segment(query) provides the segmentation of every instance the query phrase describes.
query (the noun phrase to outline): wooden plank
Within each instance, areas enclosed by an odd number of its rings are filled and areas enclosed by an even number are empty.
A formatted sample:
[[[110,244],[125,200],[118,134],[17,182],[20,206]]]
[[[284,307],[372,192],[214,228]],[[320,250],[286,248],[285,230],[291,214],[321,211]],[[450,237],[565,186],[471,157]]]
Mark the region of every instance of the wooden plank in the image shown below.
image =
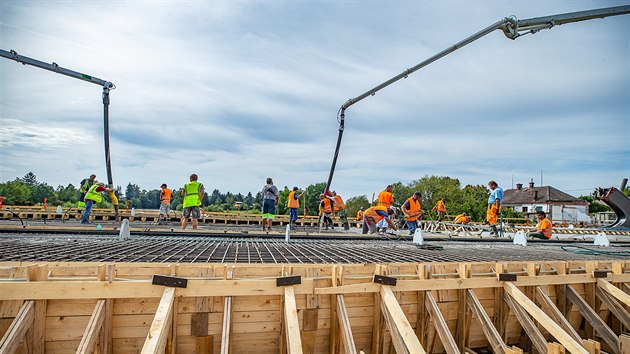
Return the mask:
[[[387,309],[385,304],[382,301],[380,305],[386,327],[389,331],[391,340],[388,346],[383,345],[383,353],[391,353],[391,346],[397,354],[410,354],[409,350],[406,346],[397,328],[391,315]],[[384,344],[386,342],[383,338]]]
[[[597,282],[598,287],[605,291],[627,306],[630,306],[630,295],[626,294],[626,293],[609,282],[603,279],[599,278]]]
[[[284,315],[286,342],[287,353],[292,354],[296,354],[303,353],[300,332],[299,321],[297,312],[297,308],[294,289],[294,286],[286,286],[284,289]]]
[[[390,332],[392,332],[392,337],[397,332],[409,353],[420,354],[426,353],[424,349],[420,343],[414,331],[389,286],[382,286],[380,294],[382,299],[382,303],[392,321]]]
[[[346,354],[357,354],[357,350],[354,341],[351,328],[347,310],[344,299],[344,295],[337,295],[337,317],[339,322],[341,338],[341,343],[343,347]]]
[[[508,348],[495,327],[476,296],[472,290],[468,289],[467,291],[467,304],[470,309],[481,325],[481,328],[485,336],[493,350],[493,352],[502,354],[507,352]]]
[[[611,294],[602,289],[599,286],[596,290],[596,296],[602,301],[615,317],[621,321],[626,328],[630,328],[630,314],[623,306],[619,304]]]
[[[200,313],[193,313],[191,317],[191,336],[202,337],[208,336],[208,326],[209,312],[202,312]]]
[[[442,343],[447,354],[460,354],[460,351],[454,338],[450,331],[446,322],[431,292],[427,291],[425,294],[425,306],[429,315],[433,321],[435,327],[438,335]]]
[[[35,302],[31,300],[24,302],[18,313],[5,334],[0,341],[0,353],[5,354],[13,354],[16,350],[24,337],[28,329],[32,327],[35,313]]]
[[[587,303],[570,284],[567,288],[567,297],[574,305],[580,313],[593,328],[596,333],[610,346],[614,353],[619,353],[619,339],[616,335],[607,325],[602,319]]]
[[[531,341],[533,345],[539,353],[544,353],[547,349],[547,342],[545,338],[536,325],[526,312],[521,305],[512,300],[510,296],[504,293],[504,299],[507,304],[517,317],[518,321],[521,325],[527,336]]]
[[[33,342],[28,344],[31,349],[33,354],[44,354],[45,350],[45,336],[46,328],[45,324],[47,304],[47,299],[38,299],[35,303],[33,324],[31,328],[32,334],[28,339]],[[27,266],[27,274],[28,284],[34,284],[34,282],[41,282],[45,283],[48,278],[48,265],[42,265],[36,264]]]
[[[620,341],[620,353],[630,353],[630,335],[624,334],[623,334],[619,337]]]
[[[194,354],[212,354],[213,352],[213,336],[206,336],[204,337],[195,337],[195,349]]]
[[[562,314],[560,310],[551,299],[542,289],[539,285],[536,289],[535,296],[545,313],[551,317],[561,328],[565,332],[571,336],[577,343],[581,343],[582,339],[576,331],[571,325],[568,321],[566,317]]]
[[[105,300],[99,300],[96,304],[87,326],[75,354],[90,354],[94,351],[101,328],[105,318]]]
[[[224,298],[223,324],[222,326],[221,347],[220,354],[229,354],[231,351],[230,345],[231,343],[231,335],[232,313],[232,297],[230,295]]]
[[[158,306],[156,313],[141,351],[141,354],[151,354],[164,353],[166,342],[172,321],[173,306],[175,295],[175,288],[166,287],[163,291],[163,295]]]

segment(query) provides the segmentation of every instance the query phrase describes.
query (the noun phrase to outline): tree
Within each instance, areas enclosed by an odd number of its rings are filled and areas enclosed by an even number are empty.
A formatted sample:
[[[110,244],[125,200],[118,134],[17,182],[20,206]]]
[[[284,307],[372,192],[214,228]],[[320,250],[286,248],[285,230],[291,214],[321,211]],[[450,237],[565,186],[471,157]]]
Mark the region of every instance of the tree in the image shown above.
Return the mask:
[[[612,211],[612,209],[607,205],[599,201],[591,196],[579,196],[578,199],[586,201],[589,203],[589,214],[592,214],[600,212],[605,212]]]
[[[277,209],[276,211],[278,215],[287,215],[289,212],[287,205],[288,197],[290,191],[286,185],[283,190],[279,191],[279,201],[277,205]]]
[[[346,200],[345,203],[348,215],[349,218],[353,218],[362,206],[365,210],[370,207],[370,203],[366,195],[360,195],[362,196],[352,197]]]
[[[0,194],[3,198],[3,204],[10,205],[31,205],[31,190],[28,185],[21,180],[17,178],[15,181],[3,183],[0,184]]]
[[[141,192],[140,187],[134,184],[129,183],[126,188],[125,197],[128,200],[132,200],[136,198],[140,197]]]
[[[31,190],[31,204],[38,204],[43,203],[45,197],[51,203],[56,202],[55,192],[52,186],[45,183],[39,183],[30,186]]]
[[[319,182],[321,183],[312,184],[306,187],[305,192],[306,190],[305,196],[303,196],[304,200],[306,204],[307,212],[308,215],[318,215],[319,213],[320,194],[324,193],[326,186],[326,182]]]
[[[38,182],[36,176],[33,172],[29,172],[20,180],[23,182],[28,185],[33,186],[38,184]]]

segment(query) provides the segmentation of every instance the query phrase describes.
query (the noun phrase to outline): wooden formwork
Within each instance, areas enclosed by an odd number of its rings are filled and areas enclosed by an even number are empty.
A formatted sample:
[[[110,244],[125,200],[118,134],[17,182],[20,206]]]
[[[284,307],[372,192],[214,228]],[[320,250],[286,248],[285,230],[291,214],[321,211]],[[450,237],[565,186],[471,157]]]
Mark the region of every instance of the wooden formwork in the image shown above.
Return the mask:
[[[307,265],[141,264],[50,263],[44,264],[0,263],[0,353],[361,353],[582,353],[630,353],[630,338],[627,334],[630,327],[630,261],[358,264],[354,265]],[[187,280],[186,288],[152,284],[153,275],[165,275]],[[278,285],[278,279],[289,281],[289,285]]]

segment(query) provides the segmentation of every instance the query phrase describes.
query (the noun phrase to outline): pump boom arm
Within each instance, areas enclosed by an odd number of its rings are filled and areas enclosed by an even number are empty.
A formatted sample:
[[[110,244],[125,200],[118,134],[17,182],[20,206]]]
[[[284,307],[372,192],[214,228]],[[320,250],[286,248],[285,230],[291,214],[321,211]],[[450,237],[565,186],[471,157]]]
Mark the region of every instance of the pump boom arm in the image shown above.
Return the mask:
[[[411,74],[451,53],[500,28],[508,38],[515,39],[525,34],[531,33],[535,33],[543,29],[549,29],[555,26],[570,23],[619,15],[630,14],[630,5],[605,8],[576,12],[519,20],[513,17],[507,17],[491,25],[438,53],[413,67],[412,67],[358,96],[347,100],[338,111],[339,131],[338,138],[331,168],[326,187],[327,192],[330,187],[336,165],[344,129],[345,112],[349,107],[366,98],[374,95],[379,91],[401,79],[406,78]]]

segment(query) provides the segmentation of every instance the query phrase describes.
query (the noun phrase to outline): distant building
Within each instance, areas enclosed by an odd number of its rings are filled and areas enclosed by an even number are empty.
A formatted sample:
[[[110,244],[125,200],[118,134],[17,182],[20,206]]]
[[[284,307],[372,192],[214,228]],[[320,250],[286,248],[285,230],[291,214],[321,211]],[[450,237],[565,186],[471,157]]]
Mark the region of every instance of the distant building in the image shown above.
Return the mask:
[[[549,186],[534,187],[533,179],[529,184],[529,188],[523,188],[523,184],[516,184],[516,189],[511,189],[505,190],[502,205],[515,211],[525,214],[529,216],[534,214],[538,211],[545,211],[553,224],[567,224],[590,223],[591,219],[588,214],[589,203],[574,197],[553,187]]]

